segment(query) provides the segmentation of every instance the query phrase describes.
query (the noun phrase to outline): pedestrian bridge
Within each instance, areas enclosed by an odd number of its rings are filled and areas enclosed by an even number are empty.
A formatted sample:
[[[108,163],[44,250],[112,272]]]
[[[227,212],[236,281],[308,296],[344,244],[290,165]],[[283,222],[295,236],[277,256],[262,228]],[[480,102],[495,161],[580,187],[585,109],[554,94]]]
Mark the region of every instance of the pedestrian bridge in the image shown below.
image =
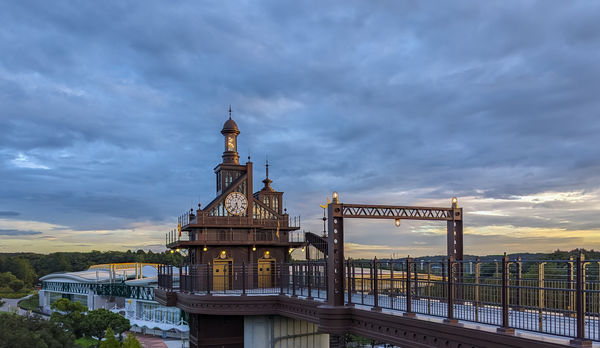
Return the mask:
[[[594,341],[600,341],[600,307],[599,261],[578,259],[565,261],[510,259],[506,256],[498,260],[425,262],[417,259],[356,261],[346,260],[344,264],[343,305],[333,305],[330,297],[341,294],[333,293],[325,262],[307,261],[276,265],[270,275],[259,271],[259,264],[236,264],[227,275],[213,273],[212,265],[193,265],[177,268],[166,266],[159,268],[159,287],[154,294],[160,304],[175,306],[189,313],[211,315],[279,315],[317,324],[320,331],[340,338],[339,346],[343,346],[343,335],[350,333],[384,343],[407,347],[543,347],[592,346]]]

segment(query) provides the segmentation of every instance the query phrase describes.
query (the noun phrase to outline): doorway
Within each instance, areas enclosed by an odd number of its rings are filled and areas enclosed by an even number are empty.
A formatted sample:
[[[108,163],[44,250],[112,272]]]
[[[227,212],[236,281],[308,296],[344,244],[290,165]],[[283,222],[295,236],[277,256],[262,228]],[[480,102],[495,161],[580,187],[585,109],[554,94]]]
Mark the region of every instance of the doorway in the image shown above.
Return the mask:
[[[275,259],[258,259],[258,282],[259,288],[269,288],[274,286],[275,266]]]
[[[232,283],[231,279],[232,271],[232,260],[230,259],[222,260],[224,259],[219,259],[213,261],[213,291],[220,291],[227,290],[231,289],[231,285]]]

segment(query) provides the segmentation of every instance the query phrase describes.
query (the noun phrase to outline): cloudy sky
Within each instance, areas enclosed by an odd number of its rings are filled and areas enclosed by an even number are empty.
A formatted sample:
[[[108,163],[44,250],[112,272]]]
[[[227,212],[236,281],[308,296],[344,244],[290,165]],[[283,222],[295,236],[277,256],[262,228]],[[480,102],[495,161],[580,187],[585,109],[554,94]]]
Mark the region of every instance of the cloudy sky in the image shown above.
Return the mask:
[[[448,206],[453,195],[465,210],[465,253],[474,254],[600,247],[600,4],[596,2],[527,1],[443,2],[401,1],[262,1],[166,2],[150,1],[78,2],[18,0],[0,3],[0,252],[27,251],[163,249],[164,233],[176,225],[176,216],[199,202],[206,205],[214,196],[214,166],[220,162],[223,143],[220,131],[230,105],[242,133],[239,138],[240,157],[255,162],[255,188],[262,178],[264,160],[268,154],[275,188],[286,192],[286,205],[291,215],[302,215],[303,229],[321,232],[321,205],[334,189],[340,192],[341,202]],[[444,254],[445,248],[444,224],[405,222],[398,228],[390,221],[359,220],[348,224],[347,249],[351,256]]]

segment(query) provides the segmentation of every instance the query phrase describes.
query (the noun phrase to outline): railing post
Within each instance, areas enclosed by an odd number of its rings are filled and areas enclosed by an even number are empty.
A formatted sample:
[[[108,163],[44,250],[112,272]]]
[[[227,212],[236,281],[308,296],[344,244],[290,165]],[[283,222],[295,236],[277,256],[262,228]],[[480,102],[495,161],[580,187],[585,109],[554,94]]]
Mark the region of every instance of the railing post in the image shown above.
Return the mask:
[[[389,265],[390,267],[390,277],[389,296],[388,294],[390,301],[390,308],[394,309],[394,294],[395,290],[394,285],[394,262],[392,261],[391,260]]]
[[[479,287],[480,279],[480,265],[481,263],[480,258],[477,258],[475,264],[475,281],[474,279],[475,285],[474,303],[475,311],[475,321],[478,322],[479,320],[479,316],[480,294],[480,285]]]
[[[427,292],[427,314],[430,314],[431,310],[431,289],[432,285],[431,280],[431,263],[429,262],[427,262],[427,288],[426,286]]]
[[[403,316],[407,316],[414,317],[415,315],[416,314],[412,313],[411,288],[411,260],[409,255],[406,260],[406,311]]]
[[[350,258],[348,258],[347,263],[347,273],[346,271],[347,277],[347,285],[348,283],[347,289],[348,293],[347,302],[348,305],[352,305],[352,287],[351,283],[352,275],[351,270],[352,272],[351,266],[351,262]]]
[[[279,274],[280,290],[280,295],[283,295],[284,293],[284,285],[283,278],[284,280],[283,269],[284,265],[283,260],[280,264]]]
[[[575,264],[576,268],[575,300],[576,310],[576,338],[570,341],[571,345],[586,347],[591,347],[593,342],[585,339],[585,311],[584,300],[585,294],[584,287],[585,283],[584,266],[584,254],[578,254]]]
[[[210,262],[207,264],[206,265],[206,287],[207,295],[211,295],[211,276],[212,270]]]
[[[360,265],[361,271],[361,304],[365,305],[364,304],[364,289],[365,285],[364,278],[364,263],[361,263],[361,267]],[[599,266],[600,268],[600,265]]]
[[[355,294],[356,292],[356,279],[355,266],[353,260],[351,261],[352,273],[352,290]]]
[[[454,289],[453,282],[454,274],[453,270],[454,264],[454,259],[452,256],[448,258],[447,269],[447,317],[443,322],[454,324],[458,322],[454,317]]]
[[[242,296],[246,296],[246,285],[247,277],[246,264],[244,261],[242,264]]]
[[[566,298],[567,304],[567,310],[568,312],[564,314],[569,316],[576,315],[575,300],[576,293],[575,295],[576,288],[575,279],[575,265],[573,256],[570,255],[567,270],[567,283],[568,289]]]
[[[179,270],[179,280],[180,278],[179,284],[180,282],[179,287],[180,291],[182,290],[182,278],[183,280],[182,272],[182,268],[180,265]],[[185,290],[185,286],[183,289],[184,290]]]
[[[502,259],[501,274],[501,296],[502,318],[502,327],[498,328],[497,332],[508,334],[514,334],[514,328],[510,328],[509,317],[509,307],[508,303],[509,297],[509,287],[508,283],[509,279],[509,268],[508,257],[505,252]]]
[[[517,259],[516,266],[516,282],[515,300],[514,302],[516,310],[521,311],[522,309],[521,304],[522,306],[522,288],[521,290],[522,282],[522,259],[520,255]]]
[[[538,324],[538,328],[540,332],[544,332],[543,321],[543,314],[545,299],[545,293],[544,286],[545,288],[544,270],[546,262],[540,262],[538,268]]]
[[[307,281],[308,291],[308,295],[307,299],[313,299],[312,294],[312,289],[311,282],[312,284],[311,270],[311,266],[310,259],[308,259],[307,262]],[[343,294],[342,297],[343,299]]]
[[[296,282],[298,264],[292,264],[292,297],[297,297],[296,292]]]
[[[376,311],[381,311],[381,309],[378,304],[378,276],[379,278],[378,269],[378,262],[376,256],[373,261],[373,269],[372,274],[374,275],[373,282],[373,287],[374,305],[372,309],[371,307],[371,310]]]

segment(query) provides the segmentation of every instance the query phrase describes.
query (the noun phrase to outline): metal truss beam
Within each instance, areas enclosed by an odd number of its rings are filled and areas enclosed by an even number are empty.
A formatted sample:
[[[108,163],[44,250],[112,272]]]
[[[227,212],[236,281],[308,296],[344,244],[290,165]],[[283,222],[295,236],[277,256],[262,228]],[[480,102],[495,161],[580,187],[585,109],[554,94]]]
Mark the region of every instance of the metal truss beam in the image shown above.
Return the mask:
[[[454,208],[424,207],[402,206],[373,205],[353,204],[341,204],[342,208],[342,213],[344,218],[361,218],[384,219],[399,219],[422,220],[438,220],[442,221],[461,220],[462,216],[460,209]]]

